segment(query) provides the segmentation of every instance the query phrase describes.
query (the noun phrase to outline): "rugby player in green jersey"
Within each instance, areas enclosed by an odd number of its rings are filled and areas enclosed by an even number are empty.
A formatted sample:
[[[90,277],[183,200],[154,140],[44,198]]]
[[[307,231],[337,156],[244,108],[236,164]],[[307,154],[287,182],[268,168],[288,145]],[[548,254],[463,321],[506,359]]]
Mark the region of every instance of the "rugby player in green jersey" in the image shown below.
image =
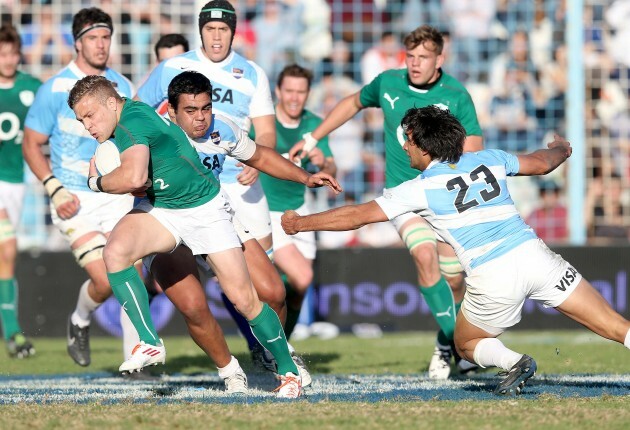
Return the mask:
[[[230,300],[249,322],[256,337],[272,354],[278,363],[278,372],[283,382],[278,391],[278,397],[294,398],[301,394],[301,383],[297,368],[290,355],[283,329],[277,316],[270,307],[259,300],[248,273],[240,242],[232,224],[228,204],[221,194],[219,185],[212,172],[202,164],[196,151],[181,128],[160,116],[149,106],[143,103],[121,98],[107,79],[97,76],[88,76],[77,82],[70,93],[68,104],[89,133],[100,142],[113,138],[120,153],[120,166],[104,176],[97,176],[93,159],[90,166],[89,188],[96,192],[145,194],[148,198],[142,201],[114,227],[103,252],[108,278],[115,294],[138,332],[140,340],[131,357],[120,366],[120,372],[133,372],[146,366],[165,362],[166,350],[154,327],[149,311],[146,289],[133,264],[138,259],[158,252],[169,252],[182,242],[196,255],[206,255],[206,261],[217,277],[223,290]]]
[[[466,131],[465,151],[482,150],[482,135],[472,98],[460,82],[442,71],[444,41],[441,33],[433,27],[424,25],[409,33],[404,40],[406,51],[406,69],[389,70],[382,73],[358,92],[340,101],[315,130],[292,148],[289,154],[292,159],[301,151],[304,144],[311,144],[323,138],[368,106],[381,108],[384,116],[386,188],[391,188],[417,176],[418,172],[409,166],[408,159],[403,149],[404,135],[400,123],[407,109],[433,105],[450,111],[461,123]],[[451,372],[450,362],[453,352],[452,345],[456,314],[464,294],[463,269],[451,247],[438,239],[426,221],[416,214],[406,214],[391,221],[408,247],[416,265],[420,290],[440,328],[435,350],[429,366],[429,376],[438,379],[446,379]],[[460,370],[470,370],[470,363],[460,361]]]
[[[263,173],[260,178],[269,206],[274,247],[274,262],[284,275],[285,286],[287,290],[287,317],[285,325],[285,334],[290,338],[297,321],[305,294],[313,279],[313,263],[316,253],[316,242],[314,232],[306,232],[291,236],[287,235],[280,226],[280,219],[285,210],[295,210],[301,215],[308,215],[310,211],[305,202],[305,185],[283,180]],[[279,74],[275,91],[278,102],[275,107],[276,151],[288,157],[288,153],[295,142],[301,139],[303,135],[314,130],[323,120],[304,108],[308,97],[312,80],[312,72],[296,64],[285,66]],[[336,166],[326,137],[319,141],[317,145],[301,163],[306,166],[308,160],[321,171],[332,175],[336,175]]]
[[[35,93],[41,84],[40,80],[17,70],[21,57],[21,39],[15,28],[9,24],[4,24],[0,29],[0,320],[4,337],[10,357],[24,358],[36,353],[33,345],[23,334],[17,318],[17,305],[18,287],[15,277],[15,267],[17,252],[16,230],[20,218],[25,190],[24,179],[24,164],[22,152],[23,125],[27,112],[35,97]]]

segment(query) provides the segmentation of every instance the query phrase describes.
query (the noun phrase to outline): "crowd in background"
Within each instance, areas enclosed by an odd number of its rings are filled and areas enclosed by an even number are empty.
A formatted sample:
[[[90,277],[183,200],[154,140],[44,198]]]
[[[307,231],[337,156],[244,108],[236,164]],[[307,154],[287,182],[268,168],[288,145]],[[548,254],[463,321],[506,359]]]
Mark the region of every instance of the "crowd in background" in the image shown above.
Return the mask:
[[[315,79],[307,107],[323,117],[340,99],[355,92],[385,69],[404,67],[404,50],[400,37],[423,23],[442,29],[447,39],[445,71],[464,83],[474,100],[487,147],[528,153],[551,141],[553,133],[567,135],[565,118],[568,75],[566,40],[567,14],[565,0],[516,1],[508,0],[234,0],[239,17],[234,49],[263,67],[273,86],[278,73],[287,63],[296,62],[313,70]],[[630,232],[630,153],[630,25],[630,0],[585,0],[583,27],[586,88],[585,116],[587,167],[585,218],[589,244],[626,243]],[[114,17],[115,27],[111,64],[138,85],[155,64],[152,46],[163,33],[183,33],[194,48],[200,44],[196,18],[200,3],[193,0],[139,1],[102,0],[97,5]],[[24,70],[46,80],[73,58],[74,51],[69,21],[78,8],[94,4],[81,0],[0,0],[1,19],[15,23],[23,36]],[[361,202],[378,195],[384,186],[383,120],[380,110],[369,109],[331,134],[330,143],[345,192],[338,196],[329,195],[323,190],[314,196],[320,208],[354,201]],[[567,242],[572,227],[567,218],[566,172],[561,170],[543,181],[520,177],[509,184],[518,207],[539,235],[553,245]],[[48,209],[38,182],[31,181],[19,244],[24,247],[55,247],[52,229],[45,228]],[[320,246],[401,246],[397,233],[387,225],[378,225],[355,232],[320,235]]]

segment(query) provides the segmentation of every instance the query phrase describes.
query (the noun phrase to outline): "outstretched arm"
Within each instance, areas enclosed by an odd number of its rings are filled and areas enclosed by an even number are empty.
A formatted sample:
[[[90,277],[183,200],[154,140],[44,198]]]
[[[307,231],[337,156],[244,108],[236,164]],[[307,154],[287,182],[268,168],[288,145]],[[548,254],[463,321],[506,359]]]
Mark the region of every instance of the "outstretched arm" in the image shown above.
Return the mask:
[[[310,135],[316,140],[320,140],[355,116],[364,107],[361,103],[360,98],[360,91],[341,100],[328,114],[323,121]],[[292,160],[297,156],[302,159],[307,154],[301,154],[305,142],[302,140],[292,147],[289,152],[289,159]]]
[[[555,135],[555,140],[547,145],[549,149],[541,149],[529,154],[519,155],[518,157],[520,165],[518,175],[523,175],[527,176],[534,175],[544,175],[549,173],[554,170],[567,159],[571,156],[572,150],[570,143],[558,135]]]
[[[327,185],[336,193],[341,192],[341,188],[334,177],[324,172],[320,172],[314,175],[310,174],[303,169],[290,162],[274,150],[265,146],[257,145],[254,155],[249,159],[242,162],[272,176],[281,179],[301,183],[311,188]]]
[[[386,221],[389,219],[379,205],[374,200],[364,204],[343,206],[323,212],[305,216],[300,216],[294,211],[286,211],[281,218],[281,223],[283,228],[286,233],[291,235],[305,231],[338,231],[353,230],[368,224]]]

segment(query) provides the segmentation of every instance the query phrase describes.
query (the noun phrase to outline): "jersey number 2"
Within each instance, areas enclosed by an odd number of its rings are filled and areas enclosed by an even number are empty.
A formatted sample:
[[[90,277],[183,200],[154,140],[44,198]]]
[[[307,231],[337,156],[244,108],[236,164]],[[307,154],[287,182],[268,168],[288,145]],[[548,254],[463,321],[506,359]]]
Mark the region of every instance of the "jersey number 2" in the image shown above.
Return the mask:
[[[485,165],[481,165],[470,173],[470,178],[472,182],[477,181],[482,173],[485,182],[492,187],[491,190],[485,189],[479,193],[482,199],[486,202],[491,200],[500,195],[501,189],[495,177],[489,169]],[[459,190],[455,200],[455,206],[458,212],[461,213],[480,204],[475,198],[465,202],[466,195],[469,187],[461,175],[448,181],[446,185],[448,190],[452,191],[458,187]]]

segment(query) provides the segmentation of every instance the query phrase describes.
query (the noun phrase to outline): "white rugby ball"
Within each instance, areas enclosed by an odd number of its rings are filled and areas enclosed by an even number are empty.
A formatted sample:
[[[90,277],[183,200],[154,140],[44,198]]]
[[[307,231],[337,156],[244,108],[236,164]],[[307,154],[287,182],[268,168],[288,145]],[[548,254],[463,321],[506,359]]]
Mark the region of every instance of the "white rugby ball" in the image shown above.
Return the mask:
[[[121,165],[120,154],[119,150],[113,142],[108,140],[98,145],[98,146],[95,152],[95,161],[96,167],[100,175],[105,175],[113,171],[113,170]]]

